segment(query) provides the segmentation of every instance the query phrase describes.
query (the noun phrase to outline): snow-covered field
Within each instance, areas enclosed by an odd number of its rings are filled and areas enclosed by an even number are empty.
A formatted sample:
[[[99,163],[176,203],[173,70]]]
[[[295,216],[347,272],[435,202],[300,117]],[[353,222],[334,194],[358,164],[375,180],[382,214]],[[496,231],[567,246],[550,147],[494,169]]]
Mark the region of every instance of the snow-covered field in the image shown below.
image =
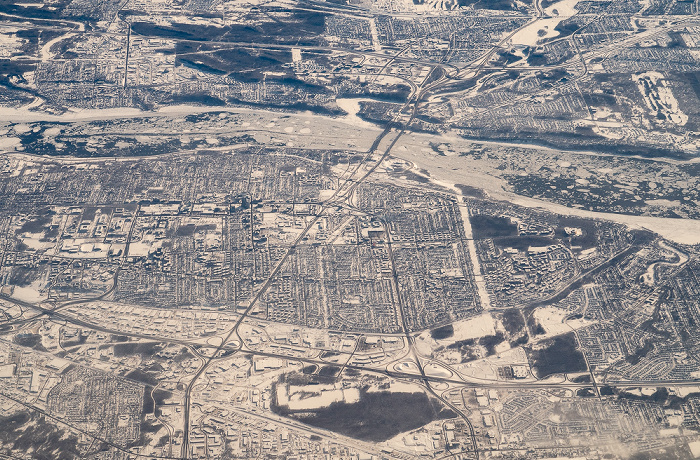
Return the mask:
[[[539,340],[563,334],[594,324],[594,322],[586,319],[573,319],[565,321],[569,313],[563,310],[550,306],[537,308],[533,313],[533,315],[544,329],[547,334],[536,336]]]
[[[429,354],[432,349],[459,341],[470,339],[474,339],[495,334],[498,329],[503,329],[490,313],[485,313],[476,317],[464,320],[457,321],[452,324],[454,331],[453,335],[449,338],[438,340],[432,338],[429,331],[425,331],[416,338],[416,346],[421,354]]]
[[[560,22],[577,13],[575,7],[579,0],[563,0],[549,6],[545,11],[546,15],[552,17],[547,17],[535,20],[514,35],[511,39],[512,44],[531,46],[536,46],[539,41],[556,37],[560,34],[555,29]]]

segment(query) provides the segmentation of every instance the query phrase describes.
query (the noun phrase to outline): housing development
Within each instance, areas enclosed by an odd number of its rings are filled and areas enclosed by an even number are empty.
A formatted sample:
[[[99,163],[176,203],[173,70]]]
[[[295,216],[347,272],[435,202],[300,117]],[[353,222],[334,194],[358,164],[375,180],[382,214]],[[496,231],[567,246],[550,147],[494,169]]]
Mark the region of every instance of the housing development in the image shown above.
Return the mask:
[[[46,0],[0,0],[0,458],[45,459],[689,459],[700,458],[700,7],[697,0]]]

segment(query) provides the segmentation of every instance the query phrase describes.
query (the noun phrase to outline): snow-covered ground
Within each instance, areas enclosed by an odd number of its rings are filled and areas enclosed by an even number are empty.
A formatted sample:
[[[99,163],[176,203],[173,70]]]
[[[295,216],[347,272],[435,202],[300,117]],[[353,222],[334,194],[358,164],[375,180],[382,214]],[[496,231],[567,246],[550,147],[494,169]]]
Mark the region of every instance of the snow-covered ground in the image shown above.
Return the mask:
[[[652,264],[648,267],[646,272],[642,275],[642,279],[644,283],[650,286],[655,285],[655,271],[657,266],[662,265],[675,266],[679,266],[685,264],[688,260],[688,256],[684,253],[670,246],[662,241],[658,243],[661,248],[674,253],[679,259],[675,262],[670,263],[668,262],[659,262]]]
[[[594,324],[594,322],[583,318],[579,319],[573,319],[566,321],[565,320],[570,314],[563,310],[550,306],[537,308],[533,313],[533,315],[544,329],[546,333],[545,335],[539,335],[535,338],[539,340],[563,334]]]
[[[536,46],[539,40],[554,38],[560,34],[555,29],[560,22],[577,13],[575,7],[579,0],[562,0],[551,5],[545,9],[546,15],[551,17],[540,18],[534,21],[515,34],[510,41],[515,45]]]
[[[484,313],[480,315],[469,319],[457,321],[452,324],[454,331],[453,335],[448,338],[437,340],[431,337],[430,331],[425,331],[416,338],[416,347],[420,353],[426,355],[430,354],[432,350],[440,346],[445,346],[455,342],[470,339],[474,339],[495,334],[497,330],[503,329],[502,327],[493,317],[490,313]]]
[[[45,281],[41,280],[37,280],[27,286],[21,287],[15,286],[12,293],[12,297],[26,302],[35,303],[40,302],[47,299],[47,294],[45,291],[44,293],[40,292],[40,287],[41,289]]]
[[[632,79],[636,82],[639,90],[643,97],[652,116],[655,116],[659,113],[672,122],[680,126],[686,125],[689,117],[681,111],[677,100],[673,94],[671,89],[668,85],[664,75],[659,72],[651,71],[633,75]]]
[[[360,103],[364,101],[370,101],[369,99],[341,98],[336,99],[336,104],[343,110],[349,114],[341,118],[349,124],[359,127],[363,127],[377,129],[377,126],[362,119],[357,115],[360,110]]]

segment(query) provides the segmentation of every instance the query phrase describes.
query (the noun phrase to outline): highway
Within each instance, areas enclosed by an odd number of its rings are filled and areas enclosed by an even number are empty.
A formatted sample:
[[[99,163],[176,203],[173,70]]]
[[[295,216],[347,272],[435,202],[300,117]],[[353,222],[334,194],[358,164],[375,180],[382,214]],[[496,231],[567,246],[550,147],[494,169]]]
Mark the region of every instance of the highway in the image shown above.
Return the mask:
[[[228,343],[234,335],[238,335],[240,347],[244,342],[238,333],[239,327],[255,307],[260,299],[269,288],[287,260],[299,244],[327,210],[337,206],[350,198],[358,186],[366,180],[382,163],[389,155],[391,150],[404,132],[403,126],[398,132],[378,160],[372,158],[383,140],[397,125],[404,109],[414,104],[409,121],[404,126],[408,125],[415,115],[420,98],[422,94],[420,86],[408,99],[395,119],[388,123],[384,129],[375,140],[363,159],[328,199],[324,202],[319,210],[293,242],[283,256],[277,263],[270,274],[235,324],[227,333],[219,346],[210,358],[206,360],[188,384],[185,391],[183,439],[181,454],[182,459],[189,457],[190,449],[189,439],[191,398],[192,390],[197,381]],[[362,169],[370,161],[374,162],[362,175]],[[424,79],[424,84],[429,77],[430,73]],[[361,174],[358,178],[353,179],[357,174]]]
[[[276,358],[322,366],[330,363],[319,358],[301,357],[246,348],[239,329],[246,322],[275,281],[292,254],[327,211],[342,206],[353,207],[352,200],[359,186],[365,183],[390,156],[399,139],[410,130],[422,103],[432,94],[448,95],[465,90],[450,92],[454,83],[477,79],[485,71],[500,72],[511,68],[489,64],[489,60],[518,32],[544,16],[541,0],[535,0],[536,17],[508,34],[477,59],[461,68],[449,64],[448,58],[455,50],[454,35],[443,59],[437,62],[403,56],[411,46],[389,53],[325,46],[236,42],[195,42],[222,46],[213,52],[230,47],[264,49],[286,49],[299,48],[306,51],[329,51],[382,59],[386,61],[372,77],[376,79],[396,62],[428,67],[430,71],[420,84],[404,79],[411,87],[411,93],[394,119],[388,121],[360,162],[341,176],[332,196],[320,204],[319,210],[307,223],[259,287],[231,328],[221,334],[219,344],[209,356],[196,351],[197,339],[186,340],[165,336],[126,332],[97,324],[65,312],[66,307],[104,300],[115,291],[121,269],[127,262],[136,219],[131,225],[121,263],[115,270],[111,287],[103,293],[92,298],[67,301],[50,308],[0,294],[1,299],[37,313],[23,318],[9,318],[0,324],[4,328],[23,327],[43,318],[105,333],[186,346],[201,359],[201,364],[185,387],[183,402],[183,440],[179,458],[190,458],[192,421],[193,391],[212,364],[236,354]],[[391,266],[392,303],[408,348],[406,355],[416,364],[417,372],[397,372],[389,369],[398,360],[379,367],[350,365],[351,353],[342,368],[420,383],[435,398],[462,418],[470,430],[472,447],[469,453],[478,459],[480,454],[473,426],[465,413],[433,389],[434,384],[448,384],[450,389],[471,388],[516,389],[579,389],[593,387],[598,390],[593,372],[589,369],[593,383],[581,383],[552,379],[535,381],[531,380],[495,381],[459,378],[458,374],[449,378],[426,374],[422,360],[415,348],[415,331],[411,330],[400,286],[400,274],[397,270],[388,222],[384,222],[386,238],[385,244]],[[639,250],[636,245],[620,251],[598,265],[576,276],[548,298],[532,302],[529,306],[542,306],[561,300],[592,276]],[[639,40],[639,36],[630,37],[588,53],[581,52],[575,40],[576,34],[595,21],[596,17],[565,40],[572,40],[584,71],[572,81],[588,76],[588,61],[591,57],[608,55],[623,43]],[[648,386],[697,387],[700,381],[661,380],[657,381],[609,381],[605,383],[622,387]],[[308,10],[343,15],[364,15],[360,9],[307,1]],[[236,409],[249,416],[312,432],[299,423]],[[652,36],[677,26],[681,20],[660,27],[643,37]],[[549,70],[566,66],[540,66],[521,70]],[[105,441],[78,428],[71,427],[84,434]],[[171,439],[175,428],[168,427]],[[128,69],[129,52],[127,48],[126,60]],[[127,74],[122,85],[127,87]],[[251,207],[251,239],[253,234]],[[506,102],[511,105],[517,98]],[[488,107],[484,113],[495,107]]]

